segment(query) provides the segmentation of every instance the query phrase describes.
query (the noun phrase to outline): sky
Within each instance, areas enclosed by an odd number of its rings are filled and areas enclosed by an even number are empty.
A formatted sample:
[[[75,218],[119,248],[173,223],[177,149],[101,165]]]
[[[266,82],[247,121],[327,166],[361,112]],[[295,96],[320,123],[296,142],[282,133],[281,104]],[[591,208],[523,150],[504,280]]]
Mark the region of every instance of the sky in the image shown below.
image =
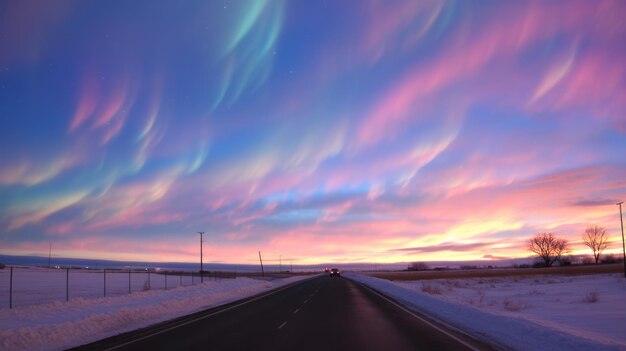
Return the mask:
[[[204,231],[204,262],[255,264],[260,250],[267,261],[290,261],[294,264],[482,260],[530,256],[527,241],[536,233],[553,232],[570,242],[572,254],[591,254],[580,238],[587,225],[605,226],[613,242],[607,252],[622,253],[618,202],[626,200],[626,2],[622,1],[221,1],[0,1],[0,254],[47,256],[51,246],[53,256],[123,260],[194,262],[199,260],[200,231]]]

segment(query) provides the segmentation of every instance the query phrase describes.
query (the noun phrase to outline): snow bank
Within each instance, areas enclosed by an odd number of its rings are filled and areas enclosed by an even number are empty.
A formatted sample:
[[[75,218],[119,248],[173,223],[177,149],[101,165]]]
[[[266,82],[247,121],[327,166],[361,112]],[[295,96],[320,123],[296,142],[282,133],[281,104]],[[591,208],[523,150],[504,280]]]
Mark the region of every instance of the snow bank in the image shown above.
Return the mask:
[[[626,283],[612,275],[558,278],[552,277],[519,279],[515,278],[505,278],[491,279],[487,282],[479,279],[452,279],[436,281],[393,282],[357,274],[347,274],[348,277],[367,285],[395,299],[410,308],[424,313],[465,331],[478,338],[494,344],[519,350],[626,350]],[[585,299],[593,298],[594,292],[606,303],[597,304]],[[545,284],[538,288],[536,284]],[[591,285],[595,290],[588,290]]]
[[[22,307],[10,310],[6,309],[0,310],[0,350],[59,350],[81,345],[185,315],[250,296],[300,280],[310,278],[305,276],[300,276],[270,281],[242,278],[213,281],[193,286],[179,287],[170,290],[146,291],[123,296],[89,299],[79,298],[65,302],[56,302]]]

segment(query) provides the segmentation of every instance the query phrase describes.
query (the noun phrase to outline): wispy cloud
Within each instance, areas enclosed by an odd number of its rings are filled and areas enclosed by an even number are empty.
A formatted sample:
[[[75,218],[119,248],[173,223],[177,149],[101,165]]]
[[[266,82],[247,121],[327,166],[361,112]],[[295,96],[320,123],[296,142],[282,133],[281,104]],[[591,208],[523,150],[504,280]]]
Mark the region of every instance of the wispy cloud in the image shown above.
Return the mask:
[[[55,238],[68,255],[88,254],[122,258],[196,260],[196,230],[207,230],[211,261],[245,262],[259,250],[308,262],[342,261],[387,262],[421,259],[489,259],[528,256],[524,241],[537,231],[554,230],[580,247],[579,233],[590,223],[599,223],[618,233],[615,203],[626,196],[626,165],[622,160],[626,142],[626,92],[624,2],[606,1],[461,3],[442,1],[388,3],[368,0],[358,5],[343,3],[257,1],[253,4],[207,2],[184,7],[173,3],[147,10],[142,4],[77,3],[33,8],[10,3],[0,15],[0,117],[0,244],[10,252],[30,252]],[[144,241],[152,242],[144,255],[132,251]],[[119,16],[120,11],[139,16]]]

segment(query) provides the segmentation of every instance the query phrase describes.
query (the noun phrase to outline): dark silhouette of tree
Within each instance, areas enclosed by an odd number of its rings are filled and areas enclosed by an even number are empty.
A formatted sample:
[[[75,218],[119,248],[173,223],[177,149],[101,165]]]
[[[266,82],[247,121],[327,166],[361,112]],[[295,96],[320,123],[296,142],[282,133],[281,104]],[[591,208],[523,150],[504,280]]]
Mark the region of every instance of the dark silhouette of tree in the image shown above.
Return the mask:
[[[555,234],[551,232],[537,233],[529,242],[529,250],[536,254],[541,259],[542,259],[546,267],[551,267],[553,263],[560,259],[562,255],[568,251],[568,242],[564,239],[557,238]]]
[[[599,263],[599,258],[601,254],[608,246],[608,235],[605,228],[596,224],[588,227],[582,235],[583,240],[586,246],[588,246],[592,250],[596,265]]]

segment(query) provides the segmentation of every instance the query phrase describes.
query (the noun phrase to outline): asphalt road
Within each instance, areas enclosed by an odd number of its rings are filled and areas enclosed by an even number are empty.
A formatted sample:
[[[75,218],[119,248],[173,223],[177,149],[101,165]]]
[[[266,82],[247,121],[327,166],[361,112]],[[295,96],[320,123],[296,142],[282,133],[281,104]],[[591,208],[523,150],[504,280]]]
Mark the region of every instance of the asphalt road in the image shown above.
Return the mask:
[[[101,349],[133,350],[299,350],[482,350],[490,347],[452,331],[442,331],[441,326],[435,327],[369,289],[345,278],[333,278],[326,275],[298,283],[263,297],[250,300],[244,304],[235,303],[213,309],[154,327],[104,340],[79,348],[85,350]]]

